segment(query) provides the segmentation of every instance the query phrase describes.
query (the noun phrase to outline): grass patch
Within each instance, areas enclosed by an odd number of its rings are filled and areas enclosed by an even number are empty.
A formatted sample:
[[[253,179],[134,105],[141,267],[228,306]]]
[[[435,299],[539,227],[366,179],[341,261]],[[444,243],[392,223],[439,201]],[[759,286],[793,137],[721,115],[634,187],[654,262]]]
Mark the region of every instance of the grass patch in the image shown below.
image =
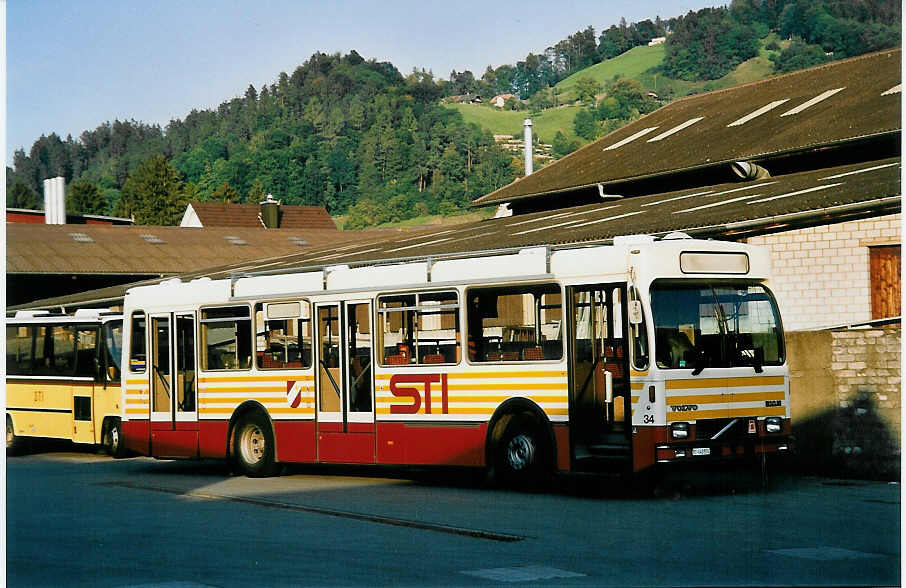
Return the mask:
[[[616,57],[591,66],[573,74],[556,84],[555,89],[561,91],[561,101],[574,101],[574,89],[579,79],[588,77],[603,84],[618,75],[629,78],[639,79],[645,72],[659,65],[663,61],[665,53],[664,44],[650,47],[646,46],[636,47]]]
[[[564,106],[546,110],[533,117],[530,111],[507,111],[486,105],[476,104],[454,104],[443,106],[459,111],[467,123],[474,123],[495,135],[510,135],[520,138],[523,133],[523,123],[526,118],[532,118],[534,133],[538,140],[545,143],[551,143],[557,131],[561,131],[570,140],[578,139],[573,130],[573,119],[579,107],[575,106]]]

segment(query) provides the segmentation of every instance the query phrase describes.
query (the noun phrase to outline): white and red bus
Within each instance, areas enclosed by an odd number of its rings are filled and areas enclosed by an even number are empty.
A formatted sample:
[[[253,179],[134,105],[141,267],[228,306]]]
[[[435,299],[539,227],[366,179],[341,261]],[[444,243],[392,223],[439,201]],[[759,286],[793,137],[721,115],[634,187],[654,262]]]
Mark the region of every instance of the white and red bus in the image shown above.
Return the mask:
[[[788,450],[790,431],[789,384],[781,319],[769,288],[770,258],[765,250],[736,243],[635,236],[615,238],[612,245],[545,247],[357,263],[182,282],[177,279],[129,290],[124,303],[123,435],[128,449],[160,458],[225,458],[250,477],[275,474],[280,463],[398,464],[485,467],[499,479],[518,481],[543,477],[555,471],[645,471],[661,463],[688,463],[755,456]]]

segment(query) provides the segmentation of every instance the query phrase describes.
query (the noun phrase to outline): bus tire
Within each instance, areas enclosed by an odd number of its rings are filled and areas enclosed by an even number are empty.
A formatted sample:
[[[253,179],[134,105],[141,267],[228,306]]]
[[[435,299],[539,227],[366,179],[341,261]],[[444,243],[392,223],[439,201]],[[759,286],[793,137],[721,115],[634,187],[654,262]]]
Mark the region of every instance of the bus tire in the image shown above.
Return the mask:
[[[16,435],[13,422],[11,417],[8,413],[6,416],[6,451],[7,455],[18,455],[24,452],[26,444],[26,439]]]
[[[258,412],[252,412],[241,417],[234,429],[234,454],[233,458],[236,471],[249,477],[268,477],[274,475],[278,470],[278,465],[275,460],[275,443],[273,434],[268,420]]]
[[[502,432],[495,443],[493,457],[493,475],[497,483],[506,487],[521,489],[535,489],[546,486],[551,478],[551,459],[552,449],[543,425],[536,416],[529,412],[521,412],[504,416],[498,423],[497,427],[502,427]]]
[[[126,456],[125,446],[123,441],[121,420],[118,418],[110,418],[105,421],[104,431],[102,439],[104,447],[108,454],[114,458],[118,459]]]

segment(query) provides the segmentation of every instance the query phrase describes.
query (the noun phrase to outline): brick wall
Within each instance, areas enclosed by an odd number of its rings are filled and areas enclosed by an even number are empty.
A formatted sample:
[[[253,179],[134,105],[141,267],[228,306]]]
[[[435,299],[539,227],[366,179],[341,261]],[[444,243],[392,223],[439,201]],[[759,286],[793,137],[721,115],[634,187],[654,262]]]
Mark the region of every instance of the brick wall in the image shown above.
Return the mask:
[[[789,331],[863,322],[871,319],[869,259],[868,246],[901,243],[900,214],[894,214],[875,218],[821,226],[750,238],[747,243],[765,246],[771,250],[774,276],[771,287],[778,299],[785,329]]]
[[[901,330],[897,328],[802,332],[786,334],[791,381],[790,389],[793,430],[799,450],[798,466],[804,471],[832,475],[887,479],[898,479],[900,474],[901,402]]]

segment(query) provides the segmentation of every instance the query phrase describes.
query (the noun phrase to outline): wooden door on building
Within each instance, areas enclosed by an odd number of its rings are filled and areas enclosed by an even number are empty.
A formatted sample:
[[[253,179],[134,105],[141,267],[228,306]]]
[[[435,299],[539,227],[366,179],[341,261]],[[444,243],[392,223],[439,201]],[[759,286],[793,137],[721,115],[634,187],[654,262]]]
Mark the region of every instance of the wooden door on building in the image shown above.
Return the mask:
[[[870,261],[871,316],[873,320],[878,319],[900,316],[901,310],[901,246],[896,244],[891,246],[869,247]]]

